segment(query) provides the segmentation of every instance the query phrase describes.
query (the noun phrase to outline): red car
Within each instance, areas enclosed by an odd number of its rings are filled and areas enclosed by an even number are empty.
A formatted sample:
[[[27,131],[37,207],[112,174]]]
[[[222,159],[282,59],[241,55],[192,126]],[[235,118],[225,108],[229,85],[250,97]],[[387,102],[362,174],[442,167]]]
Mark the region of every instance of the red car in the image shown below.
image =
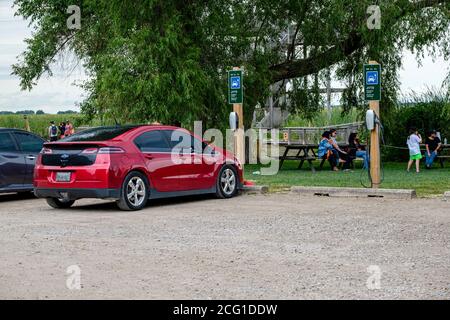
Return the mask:
[[[229,198],[235,196],[242,185],[243,177],[241,164],[231,153],[203,141],[184,129],[168,126],[142,125],[140,126],[126,126],[100,127],[86,130],[56,142],[45,143],[43,148],[37,159],[34,174],[34,192],[37,197],[46,198],[49,205],[55,208],[69,208],[77,199],[86,198],[115,199],[121,210],[138,210],[143,208],[149,199],[208,193],[214,193],[220,198]]]

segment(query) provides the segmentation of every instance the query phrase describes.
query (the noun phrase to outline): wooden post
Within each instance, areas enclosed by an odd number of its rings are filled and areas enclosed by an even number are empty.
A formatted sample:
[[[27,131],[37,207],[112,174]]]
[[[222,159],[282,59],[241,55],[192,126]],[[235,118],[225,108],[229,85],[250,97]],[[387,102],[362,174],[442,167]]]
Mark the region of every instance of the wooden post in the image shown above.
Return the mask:
[[[380,165],[381,161],[380,152],[379,131],[380,129],[378,124],[375,124],[375,130],[370,131],[370,172],[372,179],[372,187],[376,189],[380,186],[381,182],[380,171]],[[379,101],[369,101],[369,109],[374,111],[378,118],[380,118]],[[378,62],[374,61],[370,61],[369,64],[378,64]]]
[[[245,159],[245,144],[244,125],[244,121],[243,104],[233,104],[233,112],[237,113],[239,119],[239,123],[238,128],[235,132],[234,138],[235,142],[234,147],[235,148],[234,153],[236,157],[242,165],[244,169]],[[240,70],[240,68],[238,67],[233,67],[233,70]]]
[[[29,121],[28,116],[26,115],[24,115],[25,125],[25,129],[26,131],[31,132]]]

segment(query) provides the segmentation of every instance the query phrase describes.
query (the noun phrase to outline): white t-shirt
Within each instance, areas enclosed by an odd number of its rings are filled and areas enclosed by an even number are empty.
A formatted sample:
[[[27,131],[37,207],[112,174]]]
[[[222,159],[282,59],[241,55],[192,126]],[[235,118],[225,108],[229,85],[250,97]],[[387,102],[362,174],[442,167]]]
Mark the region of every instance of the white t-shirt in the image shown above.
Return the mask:
[[[407,144],[409,149],[409,154],[412,155],[416,155],[421,153],[420,148],[420,143],[422,142],[419,136],[415,134],[411,134],[408,138],[407,140]]]

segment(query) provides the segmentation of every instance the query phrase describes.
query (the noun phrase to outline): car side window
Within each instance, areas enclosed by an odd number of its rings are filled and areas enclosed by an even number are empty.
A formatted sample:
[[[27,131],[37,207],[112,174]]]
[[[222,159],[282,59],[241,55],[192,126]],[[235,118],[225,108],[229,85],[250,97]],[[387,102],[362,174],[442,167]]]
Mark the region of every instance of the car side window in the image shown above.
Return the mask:
[[[19,132],[15,132],[14,135],[16,138],[18,144],[21,151],[26,152],[35,153],[39,153],[43,146],[44,141],[40,138],[30,134],[26,133]]]
[[[12,152],[17,151],[17,148],[14,141],[11,136],[10,133],[6,132],[0,132],[0,152]]]
[[[143,152],[170,152],[169,144],[166,139],[163,135],[159,130],[154,130],[143,133],[134,140],[135,145]]]
[[[179,153],[191,153],[193,152],[198,153],[202,153],[203,149],[203,142],[193,136],[189,132],[179,129],[181,130],[163,130],[163,134],[164,133],[171,146],[172,152]]]

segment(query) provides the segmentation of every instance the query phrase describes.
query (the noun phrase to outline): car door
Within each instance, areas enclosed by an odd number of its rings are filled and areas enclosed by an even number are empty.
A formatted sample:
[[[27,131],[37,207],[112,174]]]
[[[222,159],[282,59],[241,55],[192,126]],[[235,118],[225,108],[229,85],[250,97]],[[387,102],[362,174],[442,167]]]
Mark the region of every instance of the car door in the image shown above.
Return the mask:
[[[167,140],[159,130],[150,130],[141,134],[133,140],[140,151],[145,162],[146,168],[149,173],[151,181],[151,188],[159,192],[175,192],[180,190],[178,179],[179,174],[177,168],[177,164],[172,161],[170,147]]]
[[[10,132],[4,131],[0,131],[0,189],[7,189],[22,188],[24,183],[24,178],[26,167],[24,158],[22,154],[18,149],[17,145]]]
[[[214,172],[215,168],[214,164],[204,158],[203,151],[204,143],[192,135],[189,131],[182,129],[176,130],[164,130],[163,132],[171,144],[172,154],[178,158],[178,162],[179,182],[181,190],[203,190],[213,188],[215,181]]]
[[[33,185],[33,176],[36,159],[43,146],[44,140],[37,136],[30,133],[24,132],[14,132],[13,134],[15,138],[23,157],[25,162],[24,179],[24,185]]]

